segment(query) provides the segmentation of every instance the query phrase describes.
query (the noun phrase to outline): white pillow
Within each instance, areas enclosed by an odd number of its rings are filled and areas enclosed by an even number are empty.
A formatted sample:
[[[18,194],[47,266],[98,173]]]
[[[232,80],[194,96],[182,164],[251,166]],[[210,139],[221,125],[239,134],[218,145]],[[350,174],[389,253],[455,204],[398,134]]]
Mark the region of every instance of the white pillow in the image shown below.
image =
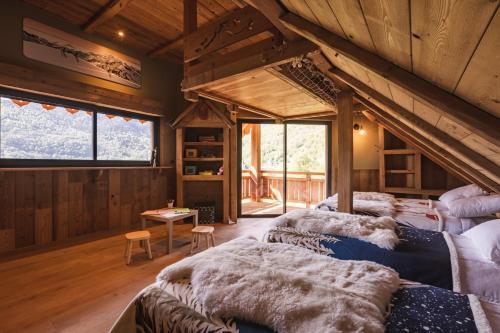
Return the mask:
[[[500,265],[500,219],[495,219],[480,224],[470,229],[462,234],[464,236],[472,240],[475,246],[482,255],[486,258]]]
[[[452,201],[448,206],[448,214],[458,218],[467,217],[478,217],[485,216],[499,212],[500,212],[500,195],[492,195],[488,196],[479,196],[467,198],[459,199]]]
[[[456,188],[446,192],[439,197],[439,200],[443,202],[447,205],[453,201],[458,199],[478,196],[487,194],[487,192],[483,191],[480,187],[474,184],[470,184],[472,185],[468,185]]]

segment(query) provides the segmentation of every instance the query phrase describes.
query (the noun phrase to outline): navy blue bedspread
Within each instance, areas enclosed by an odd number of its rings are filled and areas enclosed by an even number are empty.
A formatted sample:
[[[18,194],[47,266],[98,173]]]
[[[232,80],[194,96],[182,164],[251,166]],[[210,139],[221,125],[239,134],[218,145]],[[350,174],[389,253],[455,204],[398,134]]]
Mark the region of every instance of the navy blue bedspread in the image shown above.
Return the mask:
[[[267,236],[267,242],[280,242],[309,248],[323,254],[336,258],[346,260],[365,260],[375,262],[393,268],[399,273],[401,278],[446,289],[453,290],[453,283],[449,250],[442,233],[426,230],[407,227],[400,227],[399,236],[401,240],[394,250],[383,249],[373,244],[353,238],[331,235],[320,235],[316,237],[311,233],[302,233],[289,228],[278,227],[270,230]],[[319,246],[310,246],[311,242],[319,242]]]
[[[389,333],[402,332],[420,333],[439,332],[470,333],[477,332],[472,311],[467,296],[452,292],[452,291],[430,286],[401,288],[394,294],[391,302],[392,310],[386,321],[386,327],[385,332]],[[242,321],[235,319],[240,333],[268,333],[273,332],[271,329],[255,324]]]

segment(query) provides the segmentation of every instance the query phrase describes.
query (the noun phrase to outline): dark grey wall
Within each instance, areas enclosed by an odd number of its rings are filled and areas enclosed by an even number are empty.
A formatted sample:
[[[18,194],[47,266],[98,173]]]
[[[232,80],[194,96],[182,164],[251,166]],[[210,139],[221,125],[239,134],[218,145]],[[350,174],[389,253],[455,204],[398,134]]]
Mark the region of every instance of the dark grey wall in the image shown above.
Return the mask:
[[[171,118],[178,113],[177,107],[182,107],[182,97],[180,93],[180,84],[182,77],[182,67],[177,64],[173,64],[163,60],[150,59],[118,43],[113,43],[94,35],[82,33],[78,26],[74,25],[36,7],[17,0],[1,0],[0,5],[0,38],[1,42],[0,53],[0,61],[29,68],[34,70],[55,71],[59,77],[73,80],[130,94],[159,99],[167,103],[167,116]],[[23,55],[22,46],[22,26],[24,17],[31,18],[40,22],[75,35],[138,59],[141,61],[143,79],[141,88],[137,89],[68,70],[27,58]]]

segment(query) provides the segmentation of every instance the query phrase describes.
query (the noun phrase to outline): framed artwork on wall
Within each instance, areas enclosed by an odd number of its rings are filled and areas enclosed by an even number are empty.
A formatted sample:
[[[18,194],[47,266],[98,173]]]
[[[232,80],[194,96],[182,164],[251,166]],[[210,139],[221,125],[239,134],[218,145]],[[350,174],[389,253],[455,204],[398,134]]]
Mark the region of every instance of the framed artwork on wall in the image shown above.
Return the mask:
[[[140,61],[92,42],[51,27],[28,18],[23,19],[23,52],[26,57],[39,61],[103,79],[135,88],[140,88],[142,80],[141,67]]]

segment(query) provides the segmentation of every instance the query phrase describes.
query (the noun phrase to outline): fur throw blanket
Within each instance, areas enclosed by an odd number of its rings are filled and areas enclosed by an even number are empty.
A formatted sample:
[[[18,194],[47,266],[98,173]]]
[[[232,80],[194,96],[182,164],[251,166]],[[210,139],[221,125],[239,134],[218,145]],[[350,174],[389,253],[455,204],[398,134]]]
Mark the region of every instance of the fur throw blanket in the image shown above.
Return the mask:
[[[382,195],[382,197],[378,197],[374,195],[371,195],[371,193],[376,194],[385,195],[384,193],[370,192],[353,192],[358,194],[353,196],[353,207],[354,211],[370,213],[379,216],[391,216],[395,213],[396,209],[394,205],[396,202],[395,198],[384,200]],[[316,206],[318,210],[326,210],[335,211],[338,205],[338,201],[337,194],[334,195],[318,203]],[[389,194],[386,195],[391,196]]]
[[[208,313],[225,317],[234,317],[267,326],[280,333],[327,332],[383,332],[385,319],[392,295],[398,289],[400,281],[398,275],[394,270],[378,264],[366,261],[344,261],[316,254],[312,252],[292,245],[263,243],[251,238],[239,238],[182,260],[164,269],[157,277],[157,281],[173,281],[186,278],[191,280],[195,297]]]
[[[299,231],[306,232],[310,232],[355,238],[361,240],[371,243],[385,249],[393,249],[398,244],[399,239],[396,233],[397,224],[393,218],[389,217],[376,217],[327,211],[306,209],[299,209],[287,213],[276,218],[268,223],[269,229],[276,227],[292,227]]]

